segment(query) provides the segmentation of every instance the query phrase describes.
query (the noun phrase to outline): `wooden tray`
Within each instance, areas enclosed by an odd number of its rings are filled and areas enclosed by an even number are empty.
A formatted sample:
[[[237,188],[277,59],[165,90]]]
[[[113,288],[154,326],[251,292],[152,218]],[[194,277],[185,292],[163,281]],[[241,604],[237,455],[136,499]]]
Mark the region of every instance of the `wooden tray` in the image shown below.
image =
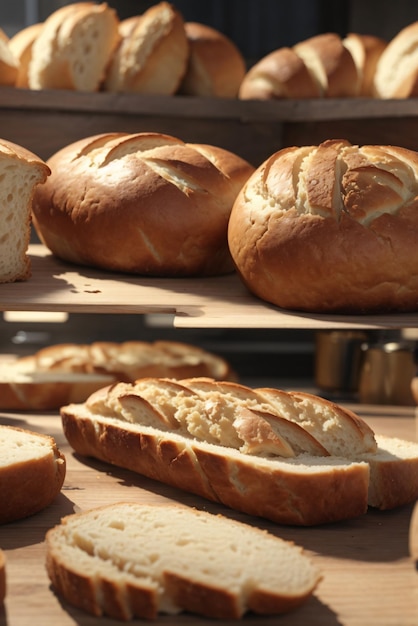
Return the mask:
[[[384,513],[371,510],[364,516],[347,522],[312,528],[295,528],[275,525],[264,520],[249,517],[147,479],[96,461],[76,458],[64,441],[60,419],[56,414],[45,415],[1,413],[0,423],[14,425],[53,435],[66,455],[68,468],[62,493],[50,507],[31,518],[0,527],[0,546],[5,550],[7,562],[7,597],[4,610],[0,612],[0,626],[74,626],[95,626],[100,623],[114,626],[121,623],[110,619],[101,621],[61,602],[50,588],[44,565],[44,537],[47,529],[58,523],[63,515],[119,501],[158,502],[182,503],[225,515],[260,527],[302,546],[322,570],[323,578],[314,597],[303,607],[279,619],[246,616],[242,623],[250,625],[323,626],[416,626],[418,622],[418,575],[408,550],[408,535],[413,505]],[[376,432],[416,440],[416,427],[413,409],[389,407],[362,407],[360,411]],[[195,626],[213,624],[227,625],[232,622],[211,622],[189,615],[175,617],[163,616],[156,623]]]
[[[375,329],[392,328],[418,328],[418,314],[379,315],[365,316],[311,315],[285,311],[269,305],[254,297],[249,293],[235,274],[221,277],[201,279],[151,279],[100,271],[72,265],[59,261],[41,245],[33,244],[30,248],[32,267],[32,278],[25,282],[0,285],[0,309],[4,311],[36,311],[80,313],[119,313],[142,314],[155,313],[173,315],[174,326],[180,328],[285,328],[308,329],[357,328]]]

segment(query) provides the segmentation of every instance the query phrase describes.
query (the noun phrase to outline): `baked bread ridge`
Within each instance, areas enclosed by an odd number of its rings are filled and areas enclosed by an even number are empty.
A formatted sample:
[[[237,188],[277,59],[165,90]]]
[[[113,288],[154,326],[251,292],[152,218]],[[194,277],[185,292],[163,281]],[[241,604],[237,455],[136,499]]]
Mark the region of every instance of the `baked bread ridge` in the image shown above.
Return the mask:
[[[177,505],[148,505],[143,503],[122,502],[67,516],[46,534],[46,568],[54,588],[66,601],[96,616],[108,616],[125,621],[135,618],[155,620],[161,612],[174,615],[184,611],[215,619],[239,619],[249,612],[265,615],[281,614],[295,609],[311,597],[322,577],[314,562],[300,547],[263,530],[223,516]]]
[[[262,299],[282,308],[313,312],[363,313],[418,310],[418,226],[417,219],[418,157],[416,152],[394,146],[355,146],[344,140],[328,140],[317,146],[288,147],[274,154],[261,165],[249,179],[238,195],[231,212],[228,234],[229,247],[238,272],[250,291]]]
[[[56,255],[70,262],[114,271],[153,276],[219,275],[234,271],[227,243],[227,226],[232,205],[239,191],[254,169],[252,165],[231,152],[215,146],[188,144],[174,137],[157,133],[107,133],[81,140],[63,148],[48,160],[52,175],[43,190],[35,195],[33,210],[34,225],[41,240]]]
[[[179,93],[187,95],[205,97],[236,98],[242,81],[246,72],[246,65],[242,53],[231,39],[215,28],[196,22],[186,22],[184,26],[189,46],[189,51],[187,69],[179,89]]]
[[[374,78],[374,87],[376,96],[384,99],[397,98],[408,98],[418,95],[418,20],[399,31],[389,42],[381,56],[377,65]]]
[[[119,41],[118,27],[119,21],[116,11],[105,3],[97,4],[93,2],[76,2],[56,10],[44,21],[40,32],[33,42],[28,72],[28,88],[37,90],[50,88],[76,90],[92,92],[98,91],[104,78],[106,68],[113,52]]]
[[[0,283],[23,281],[29,279],[31,272],[30,258],[27,254],[30,240],[31,218],[31,209],[35,188],[45,182],[50,172],[49,168],[45,162],[26,148],[4,139],[0,139],[0,175],[2,179],[0,190]]]
[[[182,14],[170,3],[162,1],[152,6],[140,15],[128,18],[120,23],[119,32],[121,39],[118,47],[111,57],[103,86],[106,91],[146,93],[165,95],[172,95],[177,91],[186,71],[189,48]]]
[[[0,508],[0,524],[9,523],[35,514],[50,505],[59,493],[64,482],[66,471],[66,462],[65,457],[57,446],[53,437],[12,426],[0,425],[0,500],[2,504]]]

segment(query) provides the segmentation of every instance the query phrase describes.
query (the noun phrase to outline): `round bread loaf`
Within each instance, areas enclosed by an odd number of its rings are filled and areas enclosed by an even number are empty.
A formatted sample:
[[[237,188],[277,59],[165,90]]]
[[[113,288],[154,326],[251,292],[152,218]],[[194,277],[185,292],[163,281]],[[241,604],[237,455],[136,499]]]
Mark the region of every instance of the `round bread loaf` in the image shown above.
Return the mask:
[[[238,91],[246,71],[245,59],[233,41],[219,31],[207,25],[195,22],[186,22],[184,27],[189,45],[189,57],[187,71],[179,91],[185,95],[233,98],[237,97]]]
[[[232,271],[233,265],[227,242],[227,230],[230,211],[239,191],[254,170],[253,166],[234,154],[219,147],[185,143],[176,138],[156,133],[125,134],[113,133],[86,138],[64,148],[48,160],[52,173],[49,184],[36,194],[33,203],[34,224],[41,240],[57,256],[70,262],[111,270],[144,275],[163,276],[218,275]]]
[[[390,146],[355,146],[344,140],[329,140],[318,146],[290,147],[278,152],[265,161],[250,178],[238,196],[231,213],[228,235],[230,250],[241,277],[255,295],[282,308],[314,312],[335,312],[358,313],[418,310],[418,154],[403,148]]]

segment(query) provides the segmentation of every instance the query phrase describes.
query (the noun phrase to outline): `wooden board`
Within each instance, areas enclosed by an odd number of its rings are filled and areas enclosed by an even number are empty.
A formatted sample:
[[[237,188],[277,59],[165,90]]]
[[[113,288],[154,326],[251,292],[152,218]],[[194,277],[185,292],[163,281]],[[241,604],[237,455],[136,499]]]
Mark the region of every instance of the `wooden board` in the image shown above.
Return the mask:
[[[337,315],[312,315],[281,310],[250,295],[235,273],[227,276],[202,279],[152,279],[99,271],[63,263],[48,253],[43,246],[34,243],[30,248],[32,276],[27,282],[4,284],[0,285],[0,309],[4,311],[66,311],[70,313],[86,313],[143,314],[154,313],[174,315],[174,326],[180,328],[275,328],[318,329],[351,328],[381,329],[390,328],[418,328],[418,313],[391,315],[349,316]]]
[[[1,413],[0,423],[20,426],[53,435],[66,455],[68,468],[63,490],[55,502],[44,511],[28,519],[0,527],[0,546],[6,551],[7,567],[7,597],[4,610],[0,612],[0,626],[75,626],[93,626],[104,623],[113,626],[121,623],[110,619],[103,622],[61,602],[50,588],[44,565],[44,538],[46,530],[59,522],[61,516],[94,507],[124,500],[141,502],[180,503],[223,514],[260,527],[302,546],[322,570],[323,578],[314,597],[304,606],[280,619],[246,616],[243,623],[252,626],[285,624],[289,626],[414,626],[418,623],[418,573],[408,551],[408,534],[413,506],[407,506],[397,510],[381,513],[372,510],[358,519],[316,528],[296,528],[280,526],[240,514],[144,478],[99,462],[75,457],[64,441],[59,418],[56,414],[45,415]],[[361,412],[376,432],[416,440],[414,409],[389,407],[363,407]],[[177,617],[162,616],[156,623],[191,626],[208,625],[208,621],[189,615]],[[227,626],[229,622],[212,622]]]

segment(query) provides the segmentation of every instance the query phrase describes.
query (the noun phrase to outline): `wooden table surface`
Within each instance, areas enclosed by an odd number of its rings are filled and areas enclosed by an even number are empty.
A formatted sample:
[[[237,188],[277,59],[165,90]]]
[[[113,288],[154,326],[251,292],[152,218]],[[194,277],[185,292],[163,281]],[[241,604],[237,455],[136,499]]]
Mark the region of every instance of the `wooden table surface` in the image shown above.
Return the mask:
[[[58,414],[39,415],[23,413],[0,413],[0,423],[19,426],[53,435],[67,457],[67,475],[62,491],[54,503],[42,512],[25,520],[0,526],[0,545],[7,555],[7,596],[4,609],[0,614],[0,626],[67,626],[74,625],[89,626],[101,623],[111,626],[120,623],[110,619],[100,620],[60,602],[50,587],[44,565],[44,538],[46,530],[57,523],[63,515],[118,501],[157,502],[176,502],[216,512],[259,526],[302,546],[322,570],[323,579],[313,597],[300,609],[279,618],[266,618],[247,615],[243,620],[244,624],[302,626],[415,626],[418,622],[418,572],[410,556],[408,539],[413,505],[387,512],[370,511],[362,517],[342,523],[312,528],[298,528],[279,526],[264,520],[249,517],[123,470],[111,467],[97,461],[77,458],[65,443]],[[359,411],[378,433],[393,435],[412,440],[418,439],[414,408],[378,407],[363,406]],[[175,617],[161,616],[157,623],[193,625],[207,624],[207,621],[188,614]]]

